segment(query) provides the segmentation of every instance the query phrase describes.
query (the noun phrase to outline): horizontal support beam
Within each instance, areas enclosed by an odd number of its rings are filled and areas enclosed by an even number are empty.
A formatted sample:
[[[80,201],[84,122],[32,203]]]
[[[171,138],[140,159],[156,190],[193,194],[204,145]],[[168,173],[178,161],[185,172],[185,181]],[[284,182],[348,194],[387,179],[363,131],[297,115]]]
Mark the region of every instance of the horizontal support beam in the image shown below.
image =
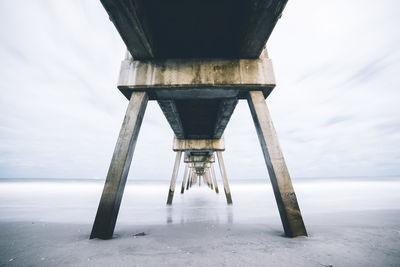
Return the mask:
[[[183,138],[185,137],[184,130],[175,101],[171,100],[159,100],[158,103],[161,109],[168,121],[175,134],[178,138]]]
[[[237,104],[238,100],[237,98],[233,98],[233,99],[228,98],[222,100],[219,106],[219,109],[216,118],[214,133],[214,137],[218,138],[222,136],[227,125],[230,119]]]
[[[190,153],[185,153],[184,161],[185,163],[202,162],[214,163],[215,162],[215,158],[214,155],[208,156],[192,156],[188,154]]]
[[[224,138],[222,137],[219,139],[177,139],[175,135],[174,137],[173,146],[173,151],[196,151],[200,152],[205,151],[224,151],[225,147]]]
[[[241,99],[246,99],[246,93],[250,90],[262,90],[266,98],[275,86],[275,80],[271,59],[264,57],[256,59],[177,59],[149,60],[141,61],[128,58],[122,62],[118,84],[118,88],[127,96],[131,91],[145,91],[149,93],[151,99],[157,100],[164,99],[207,98],[232,98],[237,97]]]

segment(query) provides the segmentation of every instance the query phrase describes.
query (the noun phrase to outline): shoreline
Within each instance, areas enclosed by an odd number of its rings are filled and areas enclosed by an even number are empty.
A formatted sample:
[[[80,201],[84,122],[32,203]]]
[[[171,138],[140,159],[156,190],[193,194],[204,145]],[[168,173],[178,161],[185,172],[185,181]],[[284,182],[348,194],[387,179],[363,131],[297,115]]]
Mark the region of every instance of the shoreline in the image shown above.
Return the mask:
[[[400,261],[400,210],[376,211],[350,212],[338,214],[322,214],[310,216],[307,221],[309,237],[285,238],[280,224],[241,224],[198,222],[157,225],[140,225],[118,224],[112,240],[89,240],[91,225],[37,222],[0,222],[0,265],[19,266],[23,265],[42,266],[107,266],[111,265],[122,266],[330,266],[397,266]]]
[[[115,230],[116,238],[109,240],[88,240],[104,182],[87,183],[83,182],[44,182],[40,181],[0,183],[0,266],[185,266],[387,266],[400,266],[400,181],[336,181],[293,181],[309,237],[293,238],[285,237],[271,186],[264,182],[231,182],[233,205],[228,207],[224,193],[217,194],[206,187],[195,186],[183,195],[176,192],[172,206],[166,206],[168,183],[133,183],[126,186]],[[146,235],[134,236],[141,233]]]

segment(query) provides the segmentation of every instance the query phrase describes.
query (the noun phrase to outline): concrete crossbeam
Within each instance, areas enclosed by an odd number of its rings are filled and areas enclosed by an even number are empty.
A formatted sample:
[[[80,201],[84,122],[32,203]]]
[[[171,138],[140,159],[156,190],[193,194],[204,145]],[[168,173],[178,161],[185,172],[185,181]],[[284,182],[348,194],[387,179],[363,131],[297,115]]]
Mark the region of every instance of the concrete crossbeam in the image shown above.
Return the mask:
[[[171,100],[159,100],[158,103],[162,111],[166,117],[171,127],[175,134],[178,138],[184,138],[185,136],[184,128],[183,127],[175,101]]]
[[[175,135],[181,139],[220,139],[229,121],[239,99],[245,99],[249,90],[259,90],[263,92],[264,97],[267,97],[275,86],[275,79],[271,62],[265,49],[260,58],[256,59],[169,59],[147,60],[143,61],[133,60],[129,52],[121,65],[118,87],[127,98],[134,91],[144,91],[148,93],[150,100],[157,100]]]
[[[173,151],[185,151],[185,152],[189,151],[194,152],[207,152],[220,151],[224,151],[225,147],[224,138],[222,137],[219,139],[193,139],[195,140],[187,139],[177,139],[175,135],[174,137],[173,144]]]
[[[185,163],[200,162],[204,162],[211,163],[215,162],[215,158],[214,155],[209,156],[205,156],[189,155],[189,153],[185,153],[184,160]]]
[[[151,100],[191,99],[196,98],[202,99],[225,98],[236,98],[245,99],[247,90],[262,90],[266,98],[276,85],[271,59],[264,57],[256,59],[178,59],[148,60],[144,61],[134,60],[129,57],[121,63],[118,87],[127,97],[130,91],[147,91]]]

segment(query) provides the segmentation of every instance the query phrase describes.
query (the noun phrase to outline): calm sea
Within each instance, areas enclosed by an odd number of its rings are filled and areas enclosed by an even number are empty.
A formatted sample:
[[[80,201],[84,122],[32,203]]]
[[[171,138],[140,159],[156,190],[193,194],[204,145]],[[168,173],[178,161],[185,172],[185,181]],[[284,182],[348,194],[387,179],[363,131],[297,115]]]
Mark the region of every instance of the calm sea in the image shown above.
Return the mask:
[[[233,201],[233,206],[226,205],[221,181],[219,181],[220,194],[217,194],[206,186],[195,185],[183,194],[179,193],[181,183],[178,179],[172,206],[166,206],[166,202],[169,186],[169,181],[128,181],[122,202],[118,219],[118,223],[141,224],[156,224],[206,221],[218,223],[247,223],[262,222],[281,223],[270,183],[266,180],[247,180],[230,182]],[[92,224],[105,180],[63,179],[0,179],[0,221],[36,221],[77,223]],[[305,219],[313,214],[369,210],[400,210],[400,177],[354,177],[352,178],[301,178],[293,179],[294,185],[301,210]]]

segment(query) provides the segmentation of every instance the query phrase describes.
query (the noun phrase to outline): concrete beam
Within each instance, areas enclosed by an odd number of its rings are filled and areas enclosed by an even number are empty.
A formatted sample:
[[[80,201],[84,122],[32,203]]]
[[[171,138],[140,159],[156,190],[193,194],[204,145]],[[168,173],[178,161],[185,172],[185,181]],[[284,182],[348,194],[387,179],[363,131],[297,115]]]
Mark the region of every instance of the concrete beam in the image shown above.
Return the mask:
[[[90,239],[96,238],[107,239],[112,238],[126,181],[134,151],[137,139],[143,118],[147,104],[148,98],[147,93],[143,92],[134,92],[130,98],[129,103],[114,152],[108,172],[105,184],[95,219],[90,237]]]
[[[122,62],[118,87],[127,97],[133,91],[146,91],[149,95],[150,100],[157,100],[172,129],[177,137],[181,139],[217,139],[221,137],[236,106],[238,99],[245,99],[249,90],[261,90],[266,98],[275,86],[275,79],[271,61],[265,52],[259,59],[169,59],[138,61],[129,56]]]
[[[190,99],[196,98],[201,99],[228,98],[236,98],[245,99],[247,90],[262,90],[266,98],[275,86],[275,79],[272,64],[269,58],[264,57],[256,59],[178,59],[150,60],[142,61],[127,59],[122,61],[118,84],[118,88],[126,95],[131,91],[147,91],[151,100]]]
[[[184,157],[184,161],[185,163],[202,162],[213,163],[215,162],[215,158],[214,155],[208,156],[202,156],[194,155],[190,155],[190,153],[185,153]]]
[[[178,110],[176,106],[175,101],[171,100],[159,100],[158,103],[161,109],[175,134],[178,138],[185,138],[185,134],[179,114]]]
[[[173,151],[188,151],[197,152],[218,151],[224,151],[225,149],[225,145],[223,136],[219,139],[196,139],[192,140],[188,139],[177,139],[175,135],[174,137],[173,144]]]
[[[111,21],[117,29],[126,46],[130,48],[130,52],[137,58],[154,58],[153,46],[151,41],[152,39],[152,33],[148,27],[149,23],[148,16],[145,15],[143,3],[140,1],[100,0],[107,12]],[[133,5],[132,2],[136,2]]]
[[[248,97],[248,102],[257,132],[268,170],[271,182],[286,236],[290,237],[303,236],[307,236],[307,234],[300,210],[287,167],[284,159],[266,102],[261,92],[257,91],[250,91]]]
[[[228,99],[223,99],[220,104],[218,113],[217,114],[214,132],[213,136],[216,138],[220,138],[222,136],[225,129],[237,104],[238,100],[237,98],[226,98]]]

